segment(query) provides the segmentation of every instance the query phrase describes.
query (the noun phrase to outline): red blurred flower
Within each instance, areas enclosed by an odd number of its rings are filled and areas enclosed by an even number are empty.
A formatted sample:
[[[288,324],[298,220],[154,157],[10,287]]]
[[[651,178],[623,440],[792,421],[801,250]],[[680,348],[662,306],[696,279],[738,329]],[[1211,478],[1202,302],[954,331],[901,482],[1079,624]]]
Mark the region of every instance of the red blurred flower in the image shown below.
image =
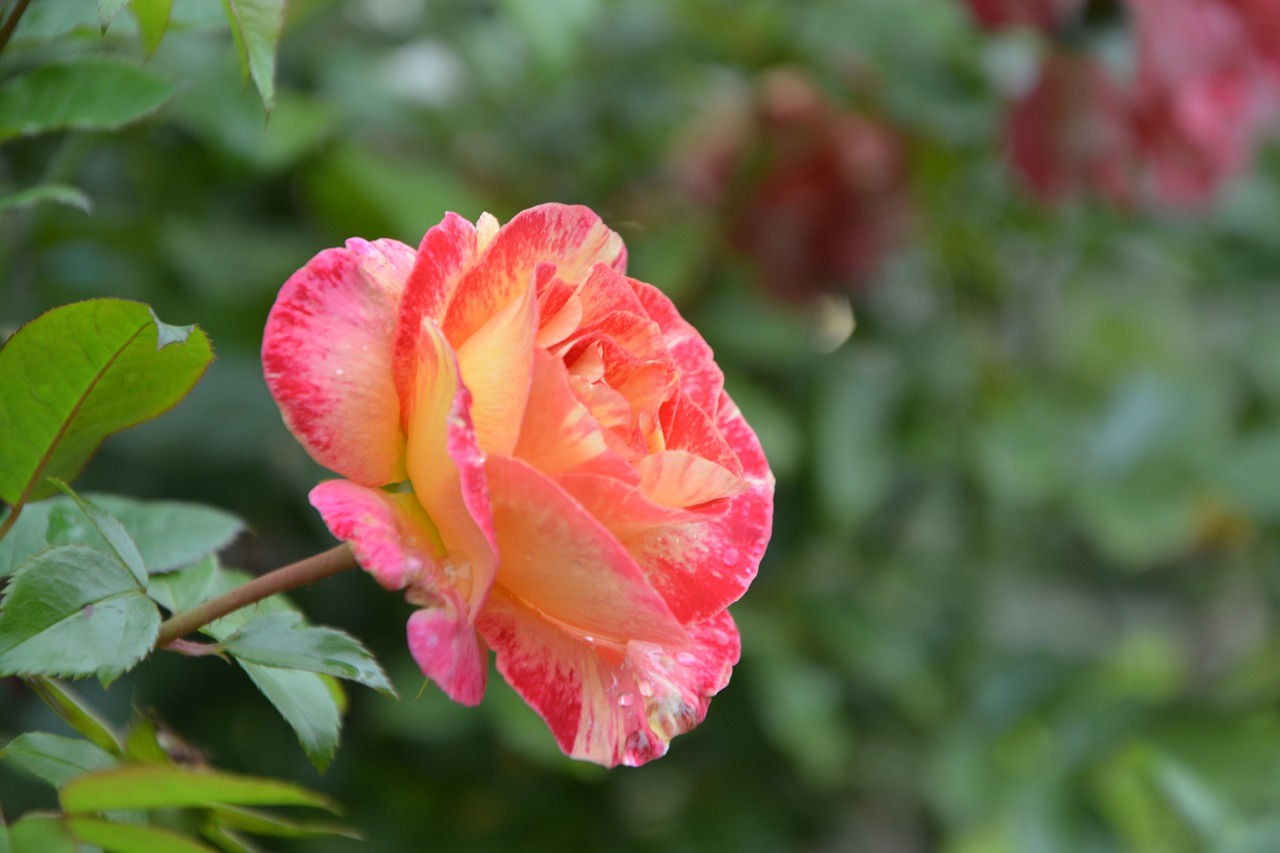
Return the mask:
[[[1133,117],[1139,151],[1150,167],[1154,191],[1162,200],[1185,203],[1203,201],[1222,180],[1243,170],[1251,161],[1257,138],[1280,104],[1280,23],[1280,2],[1265,0],[1129,0],[1136,32],[1138,69],[1133,99]]]
[[[974,15],[983,26],[989,29],[997,29],[1018,25],[1032,26],[1048,32],[1083,8],[1085,0],[966,0]]]
[[[720,119],[683,161],[685,186],[696,199],[718,205],[725,216],[729,240],[736,249],[755,260],[767,288],[777,296],[796,300],[825,291],[857,289],[868,279],[887,250],[901,238],[907,221],[906,153],[902,137],[888,126],[866,117],[839,110],[828,104],[806,77],[789,70],[764,75],[750,108],[738,108]]]
[[[1125,95],[1100,66],[1086,56],[1057,52],[1049,56],[1033,89],[1011,109],[1007,130],[1012,162],[1031,188],[1042,198],[1056,200],[1088,187],[1121,204],[1131,200],[1130,162],[1133,144]]]

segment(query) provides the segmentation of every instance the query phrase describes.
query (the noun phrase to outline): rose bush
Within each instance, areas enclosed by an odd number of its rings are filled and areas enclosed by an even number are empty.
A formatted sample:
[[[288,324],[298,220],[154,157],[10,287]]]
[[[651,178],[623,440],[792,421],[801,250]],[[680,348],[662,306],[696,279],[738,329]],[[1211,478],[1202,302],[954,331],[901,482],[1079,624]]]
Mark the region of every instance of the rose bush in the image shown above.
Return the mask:
[[[426,234],[417,250],[393,240],[358,240],[321,252],[286,282],[268,318],[262,350],[265,376],[287,425],[315,460],[346,478],[321,482],[309,497],[335,536],[350,543],[360,565],[388,589],[401,590],[418,609],[408,621],[408,645],[421,670],[458,703],[477,704],[485,691],[490,648],[505,679],[544,718],[565,753],[606,765],[639,764],[665,753],[669,739],[699,723],[739,657],[739,635],[726,607],[741,596],[755,575],[771,529],[773,478],[758,441],[727,393],[710,348],[656,287],[626,277],[623,241],[587,208],[550,204],[524,211],[502,227],[486,213],[474,224],[452,213]]]

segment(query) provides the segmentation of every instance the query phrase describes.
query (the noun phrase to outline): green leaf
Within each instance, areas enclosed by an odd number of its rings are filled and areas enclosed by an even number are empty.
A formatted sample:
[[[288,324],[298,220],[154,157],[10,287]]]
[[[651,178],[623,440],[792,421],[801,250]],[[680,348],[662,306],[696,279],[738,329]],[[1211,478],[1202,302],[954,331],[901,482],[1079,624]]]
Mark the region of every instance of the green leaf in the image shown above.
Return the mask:
[[[188,568],[179,571],[153,576],[149,579],[148,596],[172,613],[176,613],[188,610],[213,597],[211,591],[220,572],[216,559],[211,556]]]
[[[12,848],[8,826],[5,822],[2,813],[0,813],[0,853],[12,853]]]
[[[74,479],[106,436],[166,412],[188,393],[213,358],[207,339],[198,329],[184,343],[158,347],[159,333],[151,310],[144,304],[115,299],[100,299],[66,305],[46,313],[19,329],[0,351],[0,432],[7,439],[0,443],[0,499],[18,505],[50,495],[55,490],[44,478]]]
[[[88,493],[82,496],[118,521],[135,545],[149,573],[156,574],[194,565],[229,544],[244,528],[243,520],[221,510],[197,504],[165,501],[145,502],[106,494]],[[93,527],[84,523],[84,516],[70,499],[61,497],[27,505],[19,519],[0,543],[0,578],[8,575],[28,559],[52,544],[79,544],[103,550],[107,545]]]
[[[176,87],[160,76],[127,63],[102,57],[86,56],[67,63],[44,65],[5,82],[0,88],[0,140],[64,130],[116,130],[156,111],[176,93]]]
[[[98,16],[102,30],[105,31],[118,13],[130,0],[97,0]]]
[[[92,209],[92,202],[86,194],[75,187],[63,184],[41,184],[0,198],[0,212],[27,208],[40,203],[49,202],[77,208],[88,214]]]
[[[287,669],[237,660],[242,669],[294,730],[305,753],[318,769],[324,770],[337,750],[341,725],[340,688],[328,675],[296,669]],[[151,578],[148,593],[153,599],[172,612],[185,611],[248,581],[251,577],[245,572],[222,570],[212,558],[185,570]],[[204,627],[201,631],[219,641],[226,640],[251,623],[273,614],[286,614],[298,618],[298,611],[285,597],[277,595],[260,602],[252,608],[234,612]]]
[[[10,827],[10,842],[13,853],[79,853],[78,846],[59,816],[46,814],[29,814]]]
[[[300,625],[302,615],[293,613],[277,613],[260,617],[223,640],[224,649],[237,658],[252,663],[289,669],[301,669],[355,681],[392,697],[396,696],[394,688],[370,652],[361,644],[346,633],[331,628]]]
[[[323,795],[286,782],[186,767],[139,765],[131,765],[80,777],[63,787],[59,793],[60,805],[69,814],[84,814],[120,809],[147,809],[201,807],[220,805],[279,806],[304,806],[320,808],[337,814],[338,808],[333,801]]]
[[[265,836],[300,838],[316,837],[324,835],[339,835],[359,840],[361,836],[349,828],[334,823],[290,820],[276,815],[260,811],[230,806],[217,806],[211,810],[218,823],[222,826],[236,829],[249,834]]]
[[[32,690],[73,729],[93,744],[114,755],[121,755],[123,750],[119,737],[107,722],[103,719],[69,687],[42,676],[36,676],[27,681]]]
[[[29,560],[10,580],[5,598],[0,603],[0,675],[50,675],[82,676],[95,674],[106,684],[132,667],[151,651],[160,626],[159,610],[143,593],[136,577],[129,569],[97,551],[81,546],[57,546]]]
[[[29,732],[20,735],[8,743],[0,752],[0,758],[55,787],[60,787],[75,778],[86,773],[107,769],[116,765],[118,761],[112,754],[81,738],[73,738],[42,732]]]
[[[4,537],[0,539],[0,578],[6,577],[18,568],[28,559],[47,547],[49,543],[46,534],[49,527],[50,514],[56,501],[46,501],[25,506],[20,516]]]
[[[144,502],[122,497],[98,494],[85,496],[117,520],[135,543],[148,572],[152,574],[163,573],[194,564],[226,546],[244,529],[244,522],[236,516],[218,509],[197,504],[165,501]],[[93,544],[88,542],[71,544]]]
[[[169,24],[172,0],[132,0],[130,9],[137,21],[144,51],[149,56],[157,49]]]
[[[237,661],[258,688],[275,707],[294,730],[305,753],[314,766],[322,772],[328,766],[337,750],[341,727],[341,711],[327,676],[295,669],[282,669]]]
[[[269,112],[273,104],[276,52],[284,24],[285,0],[222,0],[234,38],[242,72],[251,76],[265,107]]]
[[[160,742],[158,726],[152,719],[141,718],[136,721],[128,731],[125,738],[124,753],[127,758],[138,763],[167,765],[173,763],[168,753]]]
[[[51,482],[70,497],[82,514],[90,523],[111,554],[133,573],[138,582],[140,588],[145,588],[147,581],[147,569],[136,545],[120,522],[97,506],[78,495],[63,481],[51,477]]]
[[[95,845],[110,853],[217,853],[214,849],[193,840],[169,831],[147,826],[125,824],[94,818],[72,817],[65,822],[72,834],[82,842]]]

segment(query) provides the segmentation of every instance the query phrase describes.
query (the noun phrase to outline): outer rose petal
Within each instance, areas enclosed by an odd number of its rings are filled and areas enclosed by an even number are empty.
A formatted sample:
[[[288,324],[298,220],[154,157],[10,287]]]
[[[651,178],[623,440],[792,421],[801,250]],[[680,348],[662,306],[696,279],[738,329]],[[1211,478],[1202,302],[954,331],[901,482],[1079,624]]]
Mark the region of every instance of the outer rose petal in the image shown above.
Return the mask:
[[[388,589],[409,588],[406,597],[416,603],[430,606],[411,615],[408,625],[408,646],[423,672],[454,700],[466,705],[477,705],[483,695],[488,673],[487,650],[468,619],[466,604],[451,585],[439,557],[445,552],[438,534],[413,494],[394,494],[362,487],[345,480],[321,482],[311,493],[311,500],[337,538],[350,542],[358,563]]]
[[[366,241],[352,238],[344,247],[322,251],[285,283],[269,315],[264,334],[262,357],[266,381],[282,412],[286,425],[317,462],[360,484],[378,486],[404,479],[404,436],[401,430],[399,401],[392,378],[392,337],[405,281],[414,262],[413,249],[392,240]]]
[[[489,591],[496,571],[496,543],[483,464],[484,456],[479,447],[470,418],[470,395],[460,378],[455,355],[432,320],[423,319],[412,409],[409,413],[406,465],[415,495],[440,532],[449,550],[447,570],[469,605],[472,616]]]
[[[626,260],[622,240],[602,223],[599,217],[587,207],[545,204],[520,213],[498,231],[479,260],[460,281],[446,312],[442,326],[453,345],[460,345],[486,321],[523,292],[541,261],[557,264],[557,276],[569,282],[577,282],[597,262],[621,269]]]
[[[497,587],[479,622],[480,631],[497,654],[497,667],[510,685],[544,718],[562,750],[569,756],[611,766],[622,764],[637,766],[666,753],[669,739],[697,725],[705,716],[709,699],[727,684],[732,665],[739,659],[739,636],[727,612],[689,628],[691,642],[678,650],[647,642],[621,645],[585,643],[561,631]]]
[[[469,620],[467,604],[451,589],[448,596],[435,606],[417,611],[410,617],[407,628],[409,649],[420,669],[453,700],[467,706],[478,705],[485,693],[488,671],[488,649]]]
[[[577,635],[622,643],[635,639],[678,645],[686,641],[686,633],[628,553],[602,526],[556,484],[520,460],[495,455],[486,464],[501,561],[500,586],[538,611],[540,616]]]
[[[462,276],[474,261],[478,252],[478,237],[476,229],[471,223],[454,213],[448,213],[440,223],[429,230],[421,241],[414,265],[405,287],[405,293],[399,311],[394,340],[394,379],[399,392],[406,422],[412,405],[412,397],[422,344],[420,340],[423,319],[427,318],[439,324],[448,301]]]
[[[626,538],[625,544],[680,622],[699,621],[719,612],[742,595],[755,576],[770,535],[773,506],[774,479],[756,437],[728,396],[723,394],[719,408],[719,427],[743,464],[746,490],[727,500],[721,512],[700,523],[653,527]]]
[[[395,494],[368,488],[343,480],[323,481],[311,491],[309,498],[335,537],[351,544],[357,562],[387,589],[394,590],[410,587],[429,590],[440,584],[442,568],[441,559],[445,552],[438,533],[413,494]]]

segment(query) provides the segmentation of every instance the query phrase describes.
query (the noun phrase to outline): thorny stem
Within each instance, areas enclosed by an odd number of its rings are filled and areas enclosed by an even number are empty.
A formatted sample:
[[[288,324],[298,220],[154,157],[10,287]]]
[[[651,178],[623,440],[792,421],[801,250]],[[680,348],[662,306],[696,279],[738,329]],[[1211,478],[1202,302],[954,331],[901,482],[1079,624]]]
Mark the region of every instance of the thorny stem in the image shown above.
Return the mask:
[[[0,28],[0,51],[2,51],[7,44],[24,12],[29,4],[30,0],[18,0],[8,17]]]
[[[349,546],[344,544],[263,575],[220,596],[182,613],[175,614],[161,625],[155,648],[162,648],[217,619],[244,607],[254,604],[272,595],[323,579],[355,567],[355,558]]]

